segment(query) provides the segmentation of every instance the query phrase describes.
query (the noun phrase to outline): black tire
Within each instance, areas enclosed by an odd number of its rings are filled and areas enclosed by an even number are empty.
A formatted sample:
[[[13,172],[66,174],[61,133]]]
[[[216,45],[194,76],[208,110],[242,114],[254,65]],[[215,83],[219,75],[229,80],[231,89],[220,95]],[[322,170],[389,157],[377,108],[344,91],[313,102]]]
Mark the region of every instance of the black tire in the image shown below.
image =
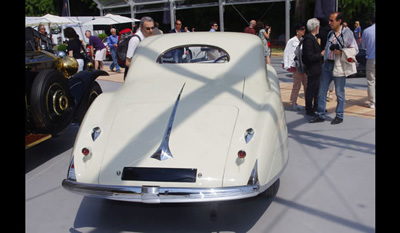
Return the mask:
[[[80,125],[88,109],[93,102],[102,92],[102,90],[99,84],[95,81],[91,84],[91,85],[87,93],[83,98],[81,104],[77,113],[75,122],[79,123]]]
[[[89,94],[87,98],[87,109],[89,108],[92,103],[102,92],[102,90],[98,82],[94,81],[91,86],[90,89]]]
[[[75,105],[74,100],[70,92],[67,79],[59,72],[55,70],[43,70],[36,76],[31,88],[30,105],[36,133],[55,134],[67,127],[71,123]]]
[[[277,179],[271,186],[262,193],[259,195],[264,197],[266,198],[270,198],[275,196],[279,188],[280,183],[280,179]]]

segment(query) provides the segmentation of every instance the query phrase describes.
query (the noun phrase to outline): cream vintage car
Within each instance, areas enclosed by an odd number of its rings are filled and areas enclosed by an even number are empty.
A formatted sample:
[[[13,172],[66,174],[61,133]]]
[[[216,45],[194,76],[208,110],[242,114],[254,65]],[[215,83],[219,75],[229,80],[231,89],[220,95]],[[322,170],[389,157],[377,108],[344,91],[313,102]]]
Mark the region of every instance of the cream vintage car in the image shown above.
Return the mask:
[[[271,196],[288,161],[288,135],[283,105],[280,96],[279,82],[275,71],[271,65],[265,65],[262,42],[257,36],[241,33],[223,33],[198,32],[160,35],[149,37],[142,41],[135,52],[125,83],[116,91],[101,94],[93,103],[84,118],[76,138],[66,179],[62,183],[63,187],[73,192],[93,197],[136,202],[153,203],[204,202],[230,200],[252,197],[262,193]]]

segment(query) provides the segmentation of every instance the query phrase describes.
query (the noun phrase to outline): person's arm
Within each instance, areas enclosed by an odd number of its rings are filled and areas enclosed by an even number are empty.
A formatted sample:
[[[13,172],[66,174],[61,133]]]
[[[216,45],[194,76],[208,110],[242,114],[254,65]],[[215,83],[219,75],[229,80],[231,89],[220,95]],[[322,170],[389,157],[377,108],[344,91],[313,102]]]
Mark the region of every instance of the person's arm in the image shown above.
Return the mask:
[[[265,29],[263,33],[265,38],[268,39],[269,39],[271,30],[271,28],[268,28],[266,31]]]
[[[130,66],[131,62],[131,60],[136,49],[140,41],[138,40],[140,39],[135,36],[129,40],[128,48],[126,56],[125,64],[128,68]]]
[[[90,53],[93,59],[94,59],[95,56],[94,51],[94,47],[92,44],[90,47]]]
[[[112,41],[111,35],[110,35],[107,40],[107,44],[110,48],[114,46],[113,39]]]
[[[131,58],[126,57],[125,64],[128,68],[129,67],[131,62]]]
[[[359,50],[356,39],[354,38],[353,34],[350,29],[348,29],[343,31],[343,35],[344,47],[347,48],[354,48],[356,53],[357,55],[359,51]]]

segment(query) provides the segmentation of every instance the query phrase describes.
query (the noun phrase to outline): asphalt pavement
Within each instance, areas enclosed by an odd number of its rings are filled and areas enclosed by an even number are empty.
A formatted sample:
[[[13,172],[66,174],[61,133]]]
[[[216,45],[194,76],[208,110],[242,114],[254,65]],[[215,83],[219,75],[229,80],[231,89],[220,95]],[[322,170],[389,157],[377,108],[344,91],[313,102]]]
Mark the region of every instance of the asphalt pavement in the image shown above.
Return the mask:
[[[73,125],[63,134],[26,150],[25,158],[26,212],[25,226],[27,232],[49,233],[58,232],[196,232],[251,232],[288,233],[292,232],[301,233],[319,232],[330,233],[375,232],[375,118],[345,114],[345,121],[338,125],[331,125],[329,119],[334,119],[334,112],[328,112],[328,121],[312,124],[306,122],[310,119],[301,112],[287,110],[285,114],[289,133],[289,162],[280,180],[279,190],[273,198],[258,197],[242,200],[218,203],[216,219],[210,219],[211,210],[216,207],[207,203],[193,204],[170,204],[152,205],[87,198],[68,192],[62,188],[61,181],[66,177],[68,164],[74,142],[79,126]],[[279,75],[282,84],[291,82],[291,78],[280,67],[279,58],[273,58],[273,64]],[[114,91],[120,87],[123,83],[98,80],[104,92]],[[362,91],[366,90],[366,78],[356,78],[346,82]]]

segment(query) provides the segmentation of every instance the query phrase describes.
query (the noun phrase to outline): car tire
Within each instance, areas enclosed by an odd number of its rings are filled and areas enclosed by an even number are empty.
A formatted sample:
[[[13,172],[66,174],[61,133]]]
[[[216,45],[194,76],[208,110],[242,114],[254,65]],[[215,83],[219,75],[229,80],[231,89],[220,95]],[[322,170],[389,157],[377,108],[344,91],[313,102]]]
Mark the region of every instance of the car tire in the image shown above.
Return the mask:
[[[80,125],[86,113],[90,106],[93,102],[102,92],[102,90],[98,82],[94,81],[91,85],[87,94],[83,97],[81,105],[79,108],[79,112],[77,112],[76,121]]]
[[[279,178],[278,180],[277,180],[266,190],[262,193],[261,192],[261,196],[265,197],[266,198],[270,198],[274,196],[277,192],[279,188],[280,180]]]
[[[93,102],[102,92],[102,90],[98,82],[94,81],[91,86],[90,89],[89,94],[87,98],[87,107],[88,109]]]
[[[30,101],[30,106],[35,127],[35,131],[38,133],[55,134],[64,129],[71,123],[75,104],[74,100],[70,92],[67,79],[59,72],[55,70],[43,70],[36,76],[31,88]]]

